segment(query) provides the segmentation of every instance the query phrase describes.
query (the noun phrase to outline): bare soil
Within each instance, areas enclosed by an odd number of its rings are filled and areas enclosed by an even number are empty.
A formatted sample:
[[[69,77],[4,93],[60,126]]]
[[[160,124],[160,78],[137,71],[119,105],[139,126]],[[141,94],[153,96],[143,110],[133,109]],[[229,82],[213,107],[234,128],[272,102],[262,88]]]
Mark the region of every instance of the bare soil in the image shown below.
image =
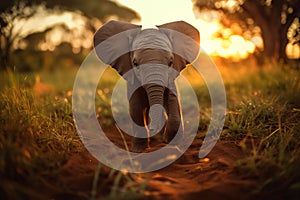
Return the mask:
[[[214,148],[205,159],[198,159],[198,152],[203,138],[195,138],[194,142],[184,154],[177,161],[166,167],[157,171],[139,174],[137,182],[146,181],[147,186],[142,199],[187,199],[191,200],[196,199],[249,199],[253,197],[251,193],[255,184],[255,180],[245,178],[235,170],[234,166],[236,161],[245,157],[246,153],[242,151],[240,147],[231,141],[219,141]],[[70,194],[53,190],[53,194],[51,195],[54,199],[79,198],[85,199],[86,195],[91,193],[92,184],[98,161],[86,151],[71,156],[70,158],[60,170],[59,182],[71,189]],[[108,167],[101,167],[98,188],[98,196],[104,196],[109,194],[115,177],[108,177],[110,170]],[[122,141],[118,132],[114,130],[107,134],[113,141],[122,147]],[[151,144],[153,150],[158,149],[161,145],[156,142]],[[78,191],[76,195],[74,197],[74,191]]]

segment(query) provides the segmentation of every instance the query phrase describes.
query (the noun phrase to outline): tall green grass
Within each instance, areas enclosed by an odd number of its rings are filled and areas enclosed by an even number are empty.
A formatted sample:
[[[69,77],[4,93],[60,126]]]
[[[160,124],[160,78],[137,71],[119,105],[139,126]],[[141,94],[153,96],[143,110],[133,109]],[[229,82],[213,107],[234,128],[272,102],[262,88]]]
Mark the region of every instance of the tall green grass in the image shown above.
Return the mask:
[[[95,169],[94,183],[91,178],[91,193],[86,193],[70,189],[65,183],[59,182],[63,177],[59,178],[61,169],[70,157],[75,154],[84,151],[84,147],[81,142],[75,128],[73,120],[71,104],[72,84],[67,83],[63,86],[61,81],[56,81],[61,79],[65,71],[53,73],[51,78],[49,74],[45,73],[33,74],[21,74],[10,71],[2,72],[3,78],[3,86],[0,92],[0,195],[0,199],[39,199],[52,198],[51,194],[64,194],[71,197],[90,199],[99,199],[99,190],[100,182],[105,182],[112,183],[112,185],[104,185],[102,189],[112,188],[108,193],[107,199],[123,198],[132,199],[137,199],[140,194],[144,192],[145,183],[136,184],[135,177],[128,174],[118,173],[111,169],[110,176],[108,170],[100,170],[100,167]],[[100,98],[98,104],[96,98],[96,104],[103,109],[99,113],[110,121],[111,115],[107,114],[108,105],[110,104],[109,98]],[[39,93],[36,81],[36,76],[40,76],[42,86],[51,86],[51,90]],[[98,90],[105,91],[107,96],[109,88],[114,85],[108,81]],[[104,176],[108,180],[102,180]]]
[[[28,88],[28,85],[20,83],[14,76],[13,72],[6,72],[9,79],[9,83],[0,94],[1,101],[0,102],[0,177],[1,181],[0,186],[1,194],[4,198],[17,199],[37,197],[43,195],[41,191],[33,189],[40,187],[40,183],[47,182],[46,177],[51,176],[57,173],[59,167],[65,162],[68,155],[81,150],[82,146],[76,133],[71,114],[71,104],[66,98],[59,96],[53,98],[36,96],[35,95],[32,88]]]
[[[243,67],[220,67],[227,93],[228,110],[224,129],[221,136],[221,140],[229,140],[239,145],[249,155],[245,158],[238,161],[235,165],[236,172],[245,177],[257,180],[257,187],[253,194],[259,196],[267,195],[271,192],[287,198],[293,198],[299,196],[300,186],[300,175],[299,171],[300,161],[300,72],[291,68],[271,65],[263,68]],[[82,152],[84,148],[77,135],[73,121],[71,109],[71,98],[73,81],[77,70],[52,73],[40,72],[41,81],[54,86],[50,93],[36,94],[35,89],[36,74],[16,74],[12,72],[1,73],[2,78],[0,81],[3,86],[0,90],[0,193],[2,199],[43,199],[46,195],[40,187],[59,177],[59,169],[73,153]],[[144,193],[146,185],[138,183],[136,178],[128,174],[118,173],[112,170],[111,175],[103,176],[110,180],[111,186],[107,199],[120,198],[141,198],[139,195]],[[95,99],[96,111],[101,122],[108,129],[114,122],[110,112],[111,93],[117,78],[115,72],[107,71],[108,75],[100,82]],[[198,81],[199,75],[193,80],[192,70],[186,72],[187,79],[192,81],[192,85],[198,98],[201,116],[199,131],[205,131],[210,120],[210,101],[207,89],[202,80]],[[82,195],[89,200],[103,198],[97,193],[101,176],[104,171],[100,164],[95,170],[95,174],[90,193]],[[61,81],[68,75],[67,81]],[[78,191],[67,191],[76,194]]]
[[[223,139],[232,139],[242,147],[245,151],[250,152],[249,156],[241,160],[236,163],[236,170],[246,177],[251,177],[258,180],[256,191],[252,192],[259,197],[277,194],[279,198],[294,198],[299,197],[300,191],[300,175],[299,171],[300,151],[300,83],[300,72],[292,69],[276,66],[268,68],[260,69],[260,70],[243,78],[242,80],[227,84],[228,104],[229,109],[226,121],[225,129],[222,135]]]

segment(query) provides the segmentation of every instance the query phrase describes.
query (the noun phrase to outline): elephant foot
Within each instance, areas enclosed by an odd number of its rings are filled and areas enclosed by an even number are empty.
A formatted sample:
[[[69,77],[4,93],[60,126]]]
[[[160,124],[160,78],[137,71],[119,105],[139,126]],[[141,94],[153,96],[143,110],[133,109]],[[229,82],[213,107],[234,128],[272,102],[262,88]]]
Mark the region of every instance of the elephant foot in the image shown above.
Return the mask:
[[[132,141],[131,150],[133,152],[140,153],[142,152],[149,147],[148,143],[148,139],[138,139],[134,138]]]

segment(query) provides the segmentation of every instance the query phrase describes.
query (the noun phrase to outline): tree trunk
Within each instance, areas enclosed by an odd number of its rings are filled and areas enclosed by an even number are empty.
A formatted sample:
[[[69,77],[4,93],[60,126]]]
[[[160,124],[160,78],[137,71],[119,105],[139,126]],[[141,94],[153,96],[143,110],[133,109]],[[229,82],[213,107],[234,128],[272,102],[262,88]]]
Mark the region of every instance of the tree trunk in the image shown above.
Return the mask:
[[[281,10],[283,2],[277,0],[272,4],[272,8],[268,8],[263,5],[258,1],[245,1],[241,6],[246,13],[250,16],[261,29],[263,42],[264,44],[264,48],[263,55],[269,60],[278,60],[280,53],[281,33],[280,34],[281,18]]]
[[[278,37],[276,32],[273,32],[271,28],[267,27],[262,27],[262,36],[264,44],[264,49],[263,53],[265,57],[266,56],[267,59],[277,59],[278,55],[278,51],[279,47],[277,39]]]

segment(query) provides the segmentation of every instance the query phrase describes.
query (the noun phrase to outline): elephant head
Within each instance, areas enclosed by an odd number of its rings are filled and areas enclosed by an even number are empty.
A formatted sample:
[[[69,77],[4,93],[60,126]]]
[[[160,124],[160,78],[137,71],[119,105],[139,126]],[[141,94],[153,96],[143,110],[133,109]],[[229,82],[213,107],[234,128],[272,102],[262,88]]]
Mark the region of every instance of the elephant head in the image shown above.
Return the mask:
[[[150,131],[157,132],[159,128],[158,124],[162,121],[163,115],[163,101],[166,88],[175,88],[174,80],[178,75],[181,70],[185,68],[187,64],[191,63],[198,56],[200,36],[198,30],[191,25],[183,21],[173,22],[161,25],[154,28],[144,29],[141,26],[123,22],[115,21],[110,21],[102,26],[94,35],[94,45],[97,55],[103,62],[112,66],[122,76],[127,80],[129,84],[137,80],[144,87],[147,94],[150,107],[149,116],[151,120],[150,126]]]

